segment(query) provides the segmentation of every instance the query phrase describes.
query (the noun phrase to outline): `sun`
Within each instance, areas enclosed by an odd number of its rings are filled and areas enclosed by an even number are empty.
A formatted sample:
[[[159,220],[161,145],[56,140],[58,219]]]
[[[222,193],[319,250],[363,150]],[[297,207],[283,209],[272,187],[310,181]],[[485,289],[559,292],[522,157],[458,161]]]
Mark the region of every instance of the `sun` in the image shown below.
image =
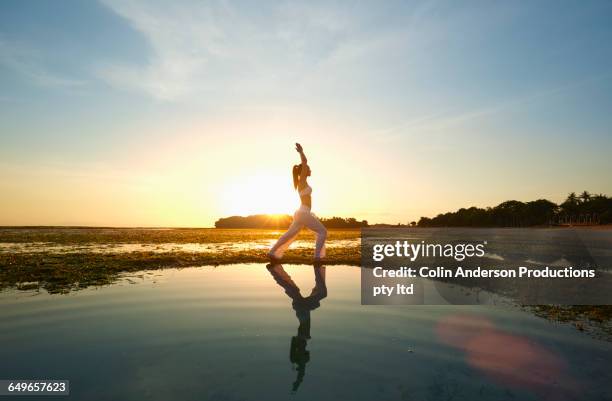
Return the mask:
[[[222,199],[223,203],[221,207],[225,216],[238,215],[268,214],[272,215],[289,214],[296,208],[299,203],[299,198],[292,186],[291,177],[285,174],[281,174],[268,172],[261,172],[242,177],[237,177],[229,180],[222,192]]]

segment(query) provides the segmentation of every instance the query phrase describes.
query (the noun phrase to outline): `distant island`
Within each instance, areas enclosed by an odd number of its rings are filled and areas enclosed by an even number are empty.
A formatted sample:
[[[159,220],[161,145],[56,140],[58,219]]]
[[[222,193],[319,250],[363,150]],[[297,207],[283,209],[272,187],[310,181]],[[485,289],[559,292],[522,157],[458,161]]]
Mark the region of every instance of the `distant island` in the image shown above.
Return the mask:
[[[612,198],[602,194],[594,195],[584,190],[579,196],[574,191],[568,195],[565,201],[559,205],[546,199],[541,199],[525,202],[513,200],[505,201],[494,207],[480,208],[476,207],[462,208],[456,211],[440,214],[433,218],[421,217],[418,222],[414,221],[406,224],[378,224],[370,225],[367,220],[358,220],[352,217],[348,218],[337,217],[325,218],[320,219],[325,227],[340,229],[370,227],[519,227],[587,225],[612,224]],[[215,228],[250,228],[285,229],[292,223],[292,217],[288,215],[268,215],[260,214],[248,216],[234,216],[221,218],[215,222]]]

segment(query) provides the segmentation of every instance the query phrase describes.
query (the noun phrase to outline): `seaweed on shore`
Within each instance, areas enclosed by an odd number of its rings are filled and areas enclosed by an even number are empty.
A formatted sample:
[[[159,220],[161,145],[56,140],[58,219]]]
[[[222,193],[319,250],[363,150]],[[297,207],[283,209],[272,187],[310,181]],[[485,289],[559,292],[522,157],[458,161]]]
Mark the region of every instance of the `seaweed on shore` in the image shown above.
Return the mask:
[[[104,285],[113,283],[118,279],[121,273],[155,269],[243,263],[264,263],[268,261],[266,253],[260,250],[225,251],[219,252],[201,253],[179,252],[153,253],[155,252],[103,253],[64,253],[60,254],[44,253],[10,253],[0,254],[0,289],[8,288],[27,289],[42,288],[51,293],[64,293],[94,285]],[[360,246],[329,249],[325,264],[331,264],[360,265]],[[312,263],[312,250],[306,249],[289,250],[284,259],[286,263],[302,264]]]
[[[206,244],[226,242],[230,243],[249,242],[260,240],[276,240],[283,231],[267,229],[232,229],[198,228],[161,228],[157,229],[147,228],[98,228],[76,227],[17,227],[13,228],[5,227],[0,229],[0,243],[42,243],[63,245],[137,243],[155,244],[172,243],[202,243]],[[360,238],[360,229],[329,229],[328,234],[328,241]],[[314,234],[305,229],[299,234],[298,239],[314,239]]]
[[[612,305],[532,305],[528,308],[537,316],[556,322],[572,324],[578,331],[587,331],[596,336],[608,340],[612,339]]]

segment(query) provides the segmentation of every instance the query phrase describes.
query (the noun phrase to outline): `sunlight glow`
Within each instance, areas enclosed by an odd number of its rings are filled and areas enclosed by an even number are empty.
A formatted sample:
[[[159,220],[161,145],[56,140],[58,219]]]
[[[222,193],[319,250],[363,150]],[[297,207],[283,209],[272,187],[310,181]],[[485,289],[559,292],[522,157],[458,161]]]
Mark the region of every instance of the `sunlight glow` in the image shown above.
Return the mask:
[[[222,209],[225,216],[238,215],[269,214],[277,216],[281,214],[291,214],[299,203],[299,197],[292,188],[291,181],[291,177],[286,174],[267,172],[260,172],[248,176],[229,179],[222,193],[223,201]]]

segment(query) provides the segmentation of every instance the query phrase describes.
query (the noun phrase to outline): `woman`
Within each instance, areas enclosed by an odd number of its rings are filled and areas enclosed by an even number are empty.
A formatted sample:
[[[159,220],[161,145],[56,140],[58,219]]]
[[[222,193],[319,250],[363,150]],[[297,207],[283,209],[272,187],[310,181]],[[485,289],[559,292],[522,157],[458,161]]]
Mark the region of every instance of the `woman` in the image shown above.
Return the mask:
[[[307,163],[307,160],[302,147],[299,143],[296,143],[296,149],[300,155],[301,159],[301,164],[293,166],[293,180],[294,188],[298,191],[301,202],[300,208],[295,212],[293,221],[287,232],[283,234],[274,246],[269,251],[268,256],[273,260],[280,260],[286,250],[298,235],[302,228],[306,227],[316,233],[315,261],[321,261],[325,256],[325,242],[327,235],[327,230],[311,211],[311,207],[312,201],[311,197],[312,189],[307,182],[307,177],[311,175],[311,171]]]

